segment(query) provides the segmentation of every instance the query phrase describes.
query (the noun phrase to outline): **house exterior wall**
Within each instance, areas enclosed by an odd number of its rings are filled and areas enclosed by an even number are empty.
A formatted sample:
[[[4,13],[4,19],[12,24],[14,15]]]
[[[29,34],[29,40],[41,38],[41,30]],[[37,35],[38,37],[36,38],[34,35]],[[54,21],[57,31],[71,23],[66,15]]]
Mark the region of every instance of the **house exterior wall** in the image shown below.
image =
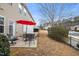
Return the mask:
[[[17,36],[21,36],[23,33],[23,25],[15,23],[17,22],[15,21],[22,19],[31,20],[32,22],[32,19],[28,13],[27,9],[26,8],[24,12],[24,8],[23,6],[21,11],[18,5],[20,4],[16,3],[13,3],[12,5],[9,3],[0,3],[0,9],[1,7],[0,11],[0,15],[4,17],[4,34],[8,34],[9,32],[9,23],[12,22],[16,25],[13,26],[15,26],[14,30],[15,28],[15,35]],[[20,5],[22,6],[21,3]],[[3,10],[2,11],[2,9],[3,9]]]
[[[75,30],[76,26],[77,28],[78,31],[79,29],[79,25],[75,25],[75,26],[71,26],[71,30]]]

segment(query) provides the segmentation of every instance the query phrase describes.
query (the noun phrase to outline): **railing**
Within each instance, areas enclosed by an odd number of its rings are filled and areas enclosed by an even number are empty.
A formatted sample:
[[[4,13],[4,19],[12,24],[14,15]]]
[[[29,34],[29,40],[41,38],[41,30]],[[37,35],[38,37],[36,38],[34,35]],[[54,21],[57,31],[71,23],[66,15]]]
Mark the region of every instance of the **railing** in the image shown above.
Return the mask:
[[[67,44],[69,44],[75,48],[79,49],[79,36],[75,36],[69,35],[69,43]]]

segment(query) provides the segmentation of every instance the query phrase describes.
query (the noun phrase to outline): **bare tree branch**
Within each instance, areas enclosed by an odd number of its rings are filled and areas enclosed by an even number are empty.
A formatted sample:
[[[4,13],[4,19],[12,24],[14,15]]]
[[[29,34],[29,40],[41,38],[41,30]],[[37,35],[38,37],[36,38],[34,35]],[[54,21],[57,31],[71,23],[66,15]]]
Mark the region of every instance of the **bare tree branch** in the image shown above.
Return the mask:
[[[55,8],[54,4],[48,4],[50,3],[46,4],[40,4],[40,10],[41,14],[45,17],[53,24],[55,16]]]
[[[44,4],[40,4],[40,9],[39,7],[41,15],[42,16],[48,19],[51,25],[53,25],[56,20],[56,18],[58,18],[58,21],[59,23],[63,21],[61,20],[65,17],[64,14],[65,11],[64,10],[65,6],[64,8],[64,4],[60,4],[59,8],[60,6],[59,10],[57,10],[57,8],[55,7],[57,7],[55,3],[42,3]],[[57,14],[58,12],[56,11],[59,11],[59,13],[58,17]]]

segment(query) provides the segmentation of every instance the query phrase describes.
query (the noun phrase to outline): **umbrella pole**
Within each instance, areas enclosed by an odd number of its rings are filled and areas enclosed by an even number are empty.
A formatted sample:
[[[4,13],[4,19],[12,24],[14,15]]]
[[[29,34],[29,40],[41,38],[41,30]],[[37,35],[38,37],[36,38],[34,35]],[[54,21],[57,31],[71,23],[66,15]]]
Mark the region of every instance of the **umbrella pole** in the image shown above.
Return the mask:
[[[28,24],[26,27],[26,33],[27,35]],[[29,43],[29,48],[30,46],[30,41],[28,39]]]

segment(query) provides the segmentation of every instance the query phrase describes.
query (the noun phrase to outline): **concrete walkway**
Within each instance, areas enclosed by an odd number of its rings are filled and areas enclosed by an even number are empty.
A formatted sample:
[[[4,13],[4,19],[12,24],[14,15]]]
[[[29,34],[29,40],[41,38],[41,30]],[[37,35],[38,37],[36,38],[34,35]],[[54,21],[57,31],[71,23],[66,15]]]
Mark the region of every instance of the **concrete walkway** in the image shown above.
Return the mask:
[[[48,36],[48,32],[44,30],[40,30],[39,35],[38,45],[37,48],[11,48],[11,55],[24,56],[28,55],[26,56],[30,55],[31,56],[37,56],[35,55],[39,56],[43,55],[44,56],[79,56],[79,51],[78,51],[71,47],[63,43],[58,42],[53,39],[50,39]]]

